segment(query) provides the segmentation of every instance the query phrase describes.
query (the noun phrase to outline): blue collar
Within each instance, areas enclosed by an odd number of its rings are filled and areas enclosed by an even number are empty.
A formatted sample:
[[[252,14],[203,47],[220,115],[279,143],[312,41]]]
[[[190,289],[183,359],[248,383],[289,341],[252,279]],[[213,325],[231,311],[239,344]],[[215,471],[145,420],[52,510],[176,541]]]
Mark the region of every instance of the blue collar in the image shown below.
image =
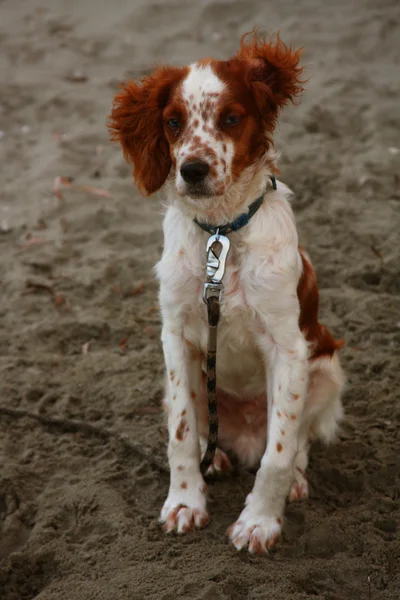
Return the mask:
[[[257,211],[263,202],[265,193],[264,193],[251,204],[248,208],[248,212],[242,214],[232,222],[221,226],[213,226],[200,222],[195,217],[194,221],[200,228],[212,235],[218,233],[222,235],[225,235],[238,230],[247,225],[250,219]],[[276,178],[272,175],[270,177],[274,191],[277,190]]]

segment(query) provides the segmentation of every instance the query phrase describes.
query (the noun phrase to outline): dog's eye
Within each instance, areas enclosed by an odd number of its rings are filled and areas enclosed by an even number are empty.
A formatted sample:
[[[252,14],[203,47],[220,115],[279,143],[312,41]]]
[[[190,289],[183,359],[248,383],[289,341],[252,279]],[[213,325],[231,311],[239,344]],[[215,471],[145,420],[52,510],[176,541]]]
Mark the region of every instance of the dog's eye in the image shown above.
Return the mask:
[[[224,123],[224,125],[231,126],[235,125],[240,121],[240,117],[238,116],[233,115],[229,115],[225,118]]]
[[[173,118],[167,121],[168,126],[172,129],[176,129],[180,127],[180,124],[178,120],[179,119]]]

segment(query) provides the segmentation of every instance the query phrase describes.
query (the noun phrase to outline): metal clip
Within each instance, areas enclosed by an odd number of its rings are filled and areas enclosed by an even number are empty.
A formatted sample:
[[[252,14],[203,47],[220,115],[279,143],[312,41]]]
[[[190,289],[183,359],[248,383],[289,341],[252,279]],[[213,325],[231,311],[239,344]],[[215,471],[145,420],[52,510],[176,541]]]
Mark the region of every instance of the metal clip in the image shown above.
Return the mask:
[[[212,297],[218,297],[219,302],[220,301],[222,296],[223,286],[222,282],[217,283],[207,282],[205,282],[203,288],[203,301],[207,304],[209,299]]]
[[[217,230],[217,233],[209,238],[206,249],[207,255],[206,275],[208,280],[214,283],[221,282],[225,272],[226,262],[230,247],[230,241],[226,236],[220,235]],[[221,244],[221,251],[218,257],[214,252],[213,245],[217,243]]]
[[[222,280],[225,272],[226,262],[230,247],[230,241],[226,236],[220,235],[218,230],[216,234],[210,237],[207,243],[207,259],[206,270],[207,282],[204,283],[203,292],[203,301],[207,304],[209,297],[218,297],[220,302],[223,289]],[[219,256],[214,253],[213,246],[218,243],[221,244],[221,250]]]

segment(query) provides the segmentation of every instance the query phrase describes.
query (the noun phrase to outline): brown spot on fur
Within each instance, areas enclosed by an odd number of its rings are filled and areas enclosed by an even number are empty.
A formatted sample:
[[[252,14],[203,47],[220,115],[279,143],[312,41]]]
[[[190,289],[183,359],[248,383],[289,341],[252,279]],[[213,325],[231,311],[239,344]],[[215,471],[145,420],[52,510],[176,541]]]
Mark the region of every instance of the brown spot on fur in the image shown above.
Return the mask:
[[[179,386],[180,384],[180,380],[179,378],[176,382],[176,386]]]
[[[297,416],[293,414],[291,414],[290,417],[291,420],[296,420],[297,418]]]
[[[281,452],[283,448],[281,443],[277,443],[277,447],[276,445],[277,451],[280,453]]]
[[[179,251],[179,256],[183,257],[185,254],[185,252],[182,247]]]
[[[175,401],[177,396],[176,397],[176,393],[175,396],[174,394],[172,400]]]
[[[214,160],[216,157],[216,153],[212,147],[205,145],[203,147],[203,152],[206,157],[211,160]]]
[[[292,399],[295,400],[299,399],[300,395],[298,394],[292,394]]]
[[[182,488],[180,489],[187,489],[187,484],[186,482],[182,482],[180,487]]]
[[[197,396],[196,392],[194,392],[193,389],[190,393],[190,395],[193,401],[194,400],[195,400]]]
[[[182,471],[184,470],[184,466],[182,465],[178,465],[177,469],[178,471]]]
[[[281,435],[284,436],[286,432],[283,430],[281,430]]]
[[[319,293],[316,275],[313,267],[307,257],[303,248],[299,245],[299,251],[302,262],[302,272],[297,289],[297,294],[300,305],[300,312],[299,325],[301,330],[304,334],[307,341],[311,342],[312,352],[311,359],[326,355],[331,356],[337,350],[341,349],[344,344],[344,340],[336,341],[327,328],[318,321],[319,299]]]
[[[281,418],[282,415],[281,415],[280,411],[277,411],[277,417],[280,418]]]
[[[187,430],[188,432],[186,420],[182,418],[180,422],[176,431],[176,439],[179,441],[183,441],[186,436]]]
[[[181,413],[182,418],[184,416],[185,416],[187,411],[185,410],[187,409],[183,409]]]
[[[173,381],[175,377],[175,373],[172,369],[169,374],[170,381]]]
[[[278,524],[281,525],[282,523],[282,519],[278,517],[277,519],[276,519]]]

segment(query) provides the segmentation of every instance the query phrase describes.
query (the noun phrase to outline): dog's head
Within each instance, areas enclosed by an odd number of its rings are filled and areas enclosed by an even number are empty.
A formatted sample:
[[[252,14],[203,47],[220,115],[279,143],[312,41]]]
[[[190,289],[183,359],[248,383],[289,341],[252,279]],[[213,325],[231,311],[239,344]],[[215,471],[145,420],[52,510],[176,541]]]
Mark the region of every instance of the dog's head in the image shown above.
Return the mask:
[[[178,195],[192,203],[224,194],[238,180],[245,169],[264,157],[272,143],[272,135],[280,109],[302,91],[300,78],[302,70],[299,66],[300,51],[294,51],[283,43],[278,36],[270,42],[254,34],[249,39],[243,38],[239,52],[228,61],[204,60],[187,67],[160,67],[138,84],[133,82],[125,84],[115,99],[110,121],[110,127],[113,138],[121,143],[126,158],[133,163],[135,180],[140,190],[147,195],[157,191],[169,177]]]

